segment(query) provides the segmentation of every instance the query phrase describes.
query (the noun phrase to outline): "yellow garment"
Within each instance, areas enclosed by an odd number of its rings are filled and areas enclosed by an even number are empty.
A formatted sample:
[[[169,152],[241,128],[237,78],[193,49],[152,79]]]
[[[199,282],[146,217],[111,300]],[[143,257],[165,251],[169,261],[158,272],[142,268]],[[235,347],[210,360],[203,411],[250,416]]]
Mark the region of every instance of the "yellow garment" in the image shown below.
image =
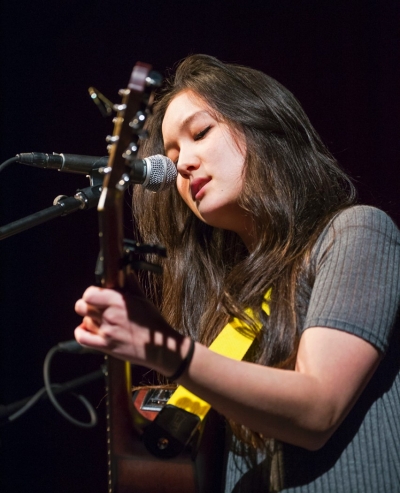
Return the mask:
[[[219,354],[235,360],[242,360],[253,342],[257,333],[262,327],[260,323],[255,324],[256,331],[250,333],[246,333],[240,329],[246,327],[245,323],[237,318],[235,318],[226,325],[210,346],[209,349]],[[170,398],[167,404],[176,406],[186,411],[197,415],[202,421],[211,407],[207,402],[206,402],[195,395],[180,385]],[[271,289],[265,295],[262,307],[263,311],[268,315],[270,314],[270,308],[267,301],[270,299]],[[255,318],[251,309],[246,309],[245,313],[254,319]]]

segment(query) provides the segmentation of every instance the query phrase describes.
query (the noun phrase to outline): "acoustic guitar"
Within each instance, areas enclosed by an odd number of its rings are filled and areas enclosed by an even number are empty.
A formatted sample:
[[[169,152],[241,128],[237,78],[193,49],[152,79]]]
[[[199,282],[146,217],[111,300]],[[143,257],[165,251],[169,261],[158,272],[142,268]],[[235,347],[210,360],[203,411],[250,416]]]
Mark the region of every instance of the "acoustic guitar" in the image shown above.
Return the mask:
[[[107,356],[107,393],[108,463],[109,468],[108,493],[207,493],[220,492],[223,454],[223,427],[218,417],[210,413],[203,428],[179,456],[168,459],[160,459],[149,452],[142,441],[143,430],[152,420],[162,399],[161,393],[155,396],[131,395],[131,365],[126,362]],[[123,215],[124,193],[129,183],[129,165],[136,157],[140,140],[147,136],[143,127],[152,105],[154,87],[159,85],[160,77],[151,71],[151,66],[138,62],[133,69],[127,88],[120,91],[122,102],[114,107],[117,111],[113,135],[108,137],[109,162],[105,171],[103,187],[98,207],[100,251],[96,272],[97,280],[104,287],[124,291],[128,270],[123,230]]]

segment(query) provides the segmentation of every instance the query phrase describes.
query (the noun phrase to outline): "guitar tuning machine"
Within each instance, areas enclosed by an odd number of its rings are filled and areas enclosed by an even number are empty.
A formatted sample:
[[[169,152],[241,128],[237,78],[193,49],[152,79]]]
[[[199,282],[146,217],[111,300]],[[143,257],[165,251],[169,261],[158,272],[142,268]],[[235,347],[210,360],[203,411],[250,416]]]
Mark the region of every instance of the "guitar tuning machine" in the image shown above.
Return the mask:
[[[150,244],[141,244],[132,240],[124,239],[124,248],[123,265],[127,266],[128,265],[135,270],[144,270],[152,272],[159,274],[162,274],[162,266],[142,260],[136,258],[137,255],[152,254],[160,255],[166,257],[166,249],[160,245]]]
[[[107,98],[97,89],[92,86],[87,89],[93,102],[95,103],[103,117],[108,117],[112,115],[113,109],[113,103]]]
[[[124,191],[128,188],[130,182],[130,178],[128,174],[126,173],[124,173],[121,177],[116,186],[117,189],[123,192]]]
[[[126,110],[127,106],[126,104],[114,104],[113,106],[113,110],[117,112],[123,111]]]
[[[156,88],[160,87],[163,79],[160,73],[155,71],[150,71],[146,78],[146,83],[148,87],[152,87]]]
[[[129,124],[130,127],[134,130],[138,130],[142,128],[146,120],[146,114],[142,111],[139,110],[136,114],[132,121]]]
[[[106,167],[102,167],[98,168],[98,173],[101,175],[106,175],[110,173],[111,173],[112,169],[112,168],[108,166]]]
[[[165,247],[161,245],[157,244],[142,244],[128,239],[124,239],[124,248],[126,253],[142,255],[147,254],[153,254],[165,257],[167,256],[167,252]]]
[[[132,142],[126,150],[123,155],[124,158],[128,160],[134,160],[138,151],[138,147],[136,143]]]

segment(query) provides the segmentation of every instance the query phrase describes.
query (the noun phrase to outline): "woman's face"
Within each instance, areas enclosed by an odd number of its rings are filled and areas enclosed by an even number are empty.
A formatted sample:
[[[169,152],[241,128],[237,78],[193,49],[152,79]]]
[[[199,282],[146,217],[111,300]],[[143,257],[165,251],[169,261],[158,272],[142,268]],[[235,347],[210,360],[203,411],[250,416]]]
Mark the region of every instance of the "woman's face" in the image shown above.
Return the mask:
[[[180,93],[170,102],[164,117],[162,128],[165,152],[168,157],[176,163],[178,172],[177,187],[180,194],[191,210],[203,221],[212,226],[235,231],[242,237],[248,231],[250,222],[243,209],[238,205],[237,200],[243,186],[243,173],[245,157],[245,142],[243,136],[233,135],[232,131],[227,124],[216,119],[215,112],[194,92],[188,90]]]

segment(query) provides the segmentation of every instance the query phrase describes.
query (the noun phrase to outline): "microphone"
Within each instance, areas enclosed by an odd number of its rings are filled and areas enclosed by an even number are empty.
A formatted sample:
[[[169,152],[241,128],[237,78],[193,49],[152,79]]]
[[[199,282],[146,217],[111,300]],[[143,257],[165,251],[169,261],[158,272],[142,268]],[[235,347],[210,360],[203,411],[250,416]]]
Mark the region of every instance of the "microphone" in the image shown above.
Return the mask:
[[[55,153],[51,154],[32,152],[30,153],[21,153],[16,155],[18,162],[24,164],[36,167],[45,168],[56,169],[62,172],[66,172],[84,174],[86,175],[99,168],[107,166],[108,160],[108,156],[99,157],[91,156],[85,156],[70,154],[59,154]]]
[[[127,167],[130,168],[129,175],[129,182],[135,184],[140,184],[145,188],[153,192],[159,192],[168,189],[176,182],[177,174],[177,169],[172,160],[165,156],[158,154],[142,159],[135,159],[131,161],[127,161]]]
[[[31,152],[32,153],[21,153],[16,155],[18,162],[24,164],[36,167],[55,169],[59,171],[89,175],[94,171],[104,175],[108,173],[112,170],[108,166],[108,156],[99,157],[93,156],[86,156],[70,154],[59,154],[55,153],[51,154]],[[176,167],[172,161],[165,156],[159,154],[142,159],[135,159],[131,161],[126,160],[127,174],[127,182],[135,184],[140,184],[145,188],[154,192],[158,192],[166,189],[173,185],[177,176],[177,172]]]

